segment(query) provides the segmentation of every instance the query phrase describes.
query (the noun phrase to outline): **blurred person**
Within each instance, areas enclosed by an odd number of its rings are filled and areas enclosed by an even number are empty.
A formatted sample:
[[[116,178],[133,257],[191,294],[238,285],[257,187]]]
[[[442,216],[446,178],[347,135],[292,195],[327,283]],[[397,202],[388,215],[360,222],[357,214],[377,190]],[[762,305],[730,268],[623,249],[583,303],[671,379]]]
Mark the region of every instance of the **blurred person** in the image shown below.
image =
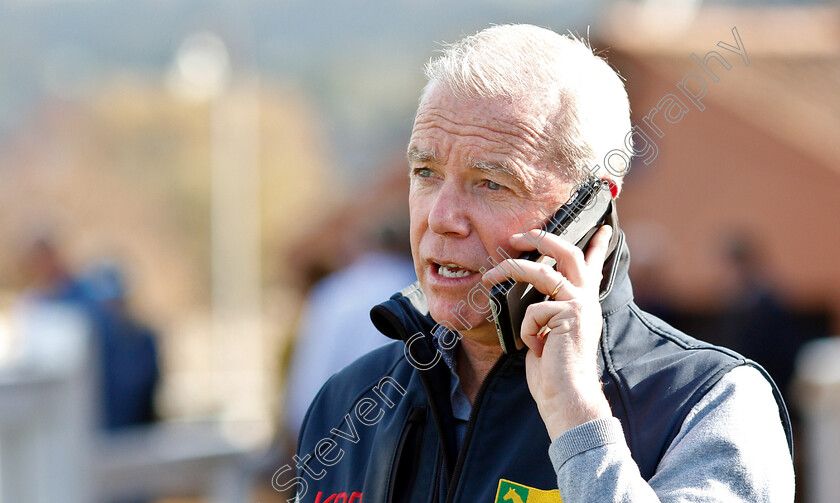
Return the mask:
[[[807,338],[797,326],[795,315],[773,286],[771,275],[762,254],[759,241],[747,232],[731,232],[723,239],[723,252],[727,273],[728,284],[723,293],[723,311],[717,329],[724,344],[765,367],[778,385],[783,394],[787,396],[793,375],[796,354]]]
[[[540,206],[553,209],[566,201],[574,186],[593,172],[609,181],[618,195],[624,174],[598,168],[608,151],[630,149],[629,103],[619,76],[582,41],[529,25],[494,26],[446,47],[430,64],[409,143],[411,246],[418,282],[371,310],[376,327],[395,341],[368,354],[334,375],[320,391],[304,419],[295,460],[297,477],[289,465],[275,472],[275,487],[297,489],[297,502],[355,501],[493,501],[505,503],[646,501],[791,502],[794,491],[790,433],[784,402],[761,367],[726,349],[695,340],[636,307],[627,271],[630,257],[619,229],[600,227],[584,253],[557,236],[541,233],[532,222],[544,219]],[[473,299],[507,277],[534,286],[547,300],[529,306],[522,324],[522,349],[502,350],[489,310],[489,293],[483,305]],[[536,249],[556,260],[556,265],[505,258]],[[365,283],[347,287],[346,297],[365,291]]]
[[[127,301],[129,287],[122,267],[114,261],[106,261],[90,267],[83,276],[84,284],[93,300],[97,302],[100,309],[98,329],[98,338],[101,363],[101,390],[103,405],[103,425],[107,431],[115,431],[127,427],[152,423],[156,418],[154,407],[154,396],[160,377],[157,346],[158,337],[155,331],[136,317],[130,310]]]
[[[93,266],[83,275],[74,274],[67,264],[55,240],[48,236],[39,236],[28,245],[20,261],[25,287],[14,309],[15,327],[20,332],[21,364],[50,369],[69,369],[72,365],[94,363],[97,369],[98,426],[110,432],[128,426],[149,423],[153,418],[153,395],[159,376],[154,332],[134,317],[127,308],[125,277],[113,261]]]

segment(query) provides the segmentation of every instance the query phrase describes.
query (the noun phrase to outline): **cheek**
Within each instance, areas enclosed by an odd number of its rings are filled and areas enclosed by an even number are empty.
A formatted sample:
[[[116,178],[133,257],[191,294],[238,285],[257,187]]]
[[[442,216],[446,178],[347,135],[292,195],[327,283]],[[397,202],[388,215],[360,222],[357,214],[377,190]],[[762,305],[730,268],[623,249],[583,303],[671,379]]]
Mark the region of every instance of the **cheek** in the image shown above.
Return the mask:
[[[519,232],[523,225],[528,221],[529,217],[525,216],[518,212],[508,211],[503,212],[485,212],[484,225],[480,226],[479,235],[480,239],[486,250],[494,259],[498,259],[500,254],[496,250],[501,247],[509,256],[515,257],[513,249],[510,245],[509,240],[512,235]]]
[[[410,234],[410,238],[413,246],[417,244],[422,233],[427,225],[428,219],[428,209],[425,207],[423,198],[417,196],[412,192],[409,197]]]
[[[424,205],[424,201],[422,197],[418,197],[414,194],[410,192],[409,201],[409,213],[410,221],[409,234],[411,251],[416,265],[418,257],[418,253],[421,240],[428,226],[428,210]]]

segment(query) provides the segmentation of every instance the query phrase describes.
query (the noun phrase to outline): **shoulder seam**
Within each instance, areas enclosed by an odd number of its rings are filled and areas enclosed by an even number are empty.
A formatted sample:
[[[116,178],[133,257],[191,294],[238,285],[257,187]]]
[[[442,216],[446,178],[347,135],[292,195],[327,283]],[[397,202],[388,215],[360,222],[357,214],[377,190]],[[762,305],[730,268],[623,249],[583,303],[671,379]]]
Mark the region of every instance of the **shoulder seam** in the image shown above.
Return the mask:
[[[670,333],[657,326],[651,324],[642,311],[635,304],[628,307],[635,317],[651,332],[679,346],[684,349],[691,350],[701,350],[705,349],[712,350],[730,357],[737,361],[740,361],[742,365],[748,361],[745,358],[728,349],[708,343],[698,344],[691,344],[681,339],[675,334]]]
[[[615,307],[609,311],[605,313],[603,313],[603,317],[608,317],[614,314],[627,306],[632,303],[633,299],[631,296],[627,301]]]

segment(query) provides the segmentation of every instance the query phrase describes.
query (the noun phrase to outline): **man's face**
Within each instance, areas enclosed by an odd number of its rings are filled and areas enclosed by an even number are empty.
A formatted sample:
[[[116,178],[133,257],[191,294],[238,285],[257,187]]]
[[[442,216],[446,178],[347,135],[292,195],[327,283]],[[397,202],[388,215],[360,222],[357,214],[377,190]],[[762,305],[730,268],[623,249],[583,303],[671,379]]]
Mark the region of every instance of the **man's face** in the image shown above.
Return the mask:
[[[432,317],[439,322],[447,321],[453,328],[464,330],[486,326],[488,314],[468,305],[457,308],[459,302],[468,302],[469,293],[480,281],[482,271],[492,268],[488,256],[496,262],[503,258],[497,248],[514,258],[519,254],[509,244],[510,236],[520,231],[531,218],[543,218],[538,208],[542,204],[546,211],[567,199],[572,185],[552,169],[538,149],[545,142],[541,135],[544,130],[539,107],[509,104],[501,100],[459,100],[439,86],[430,90],[420,104],[409,144],[411,243],[416,273],[427,299]],[[474,305],[486,309],[486,295],[474,294]],[[456,310],[469,326],[451,313]],[[537,227],[535,220],[528,228]]]

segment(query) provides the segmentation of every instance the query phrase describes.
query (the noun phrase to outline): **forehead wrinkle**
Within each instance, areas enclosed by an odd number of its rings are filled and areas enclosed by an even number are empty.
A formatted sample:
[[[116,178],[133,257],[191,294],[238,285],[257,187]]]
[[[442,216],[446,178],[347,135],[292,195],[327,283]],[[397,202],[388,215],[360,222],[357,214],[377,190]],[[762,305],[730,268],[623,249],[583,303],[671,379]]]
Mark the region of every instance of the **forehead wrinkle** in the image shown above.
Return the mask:
[[[533,154],[528,152],[522,144],[526,145],[535,152],[539,149],[539,136],[534,128],[527,127],[522,121],[511,122],[506,120],[502,123],[512,127],[507,130],[493,127],[489,125],[463,124],[452,120],[436,111],[425,111],[418,115],[414,127],[415,131],[426,129],[440,128],[449,133],[464,137],[474,137],[497,144],[499,140],[477,132],[462,133],[456,132],[460,129],[483,129],[513,139],[507,144],[525,158],[530,158]],[[438,125],[423,127],[426,123],[433,122],[437,119],[454,126],[452,131]],[[502,122],[500,118],[496,122]]]

